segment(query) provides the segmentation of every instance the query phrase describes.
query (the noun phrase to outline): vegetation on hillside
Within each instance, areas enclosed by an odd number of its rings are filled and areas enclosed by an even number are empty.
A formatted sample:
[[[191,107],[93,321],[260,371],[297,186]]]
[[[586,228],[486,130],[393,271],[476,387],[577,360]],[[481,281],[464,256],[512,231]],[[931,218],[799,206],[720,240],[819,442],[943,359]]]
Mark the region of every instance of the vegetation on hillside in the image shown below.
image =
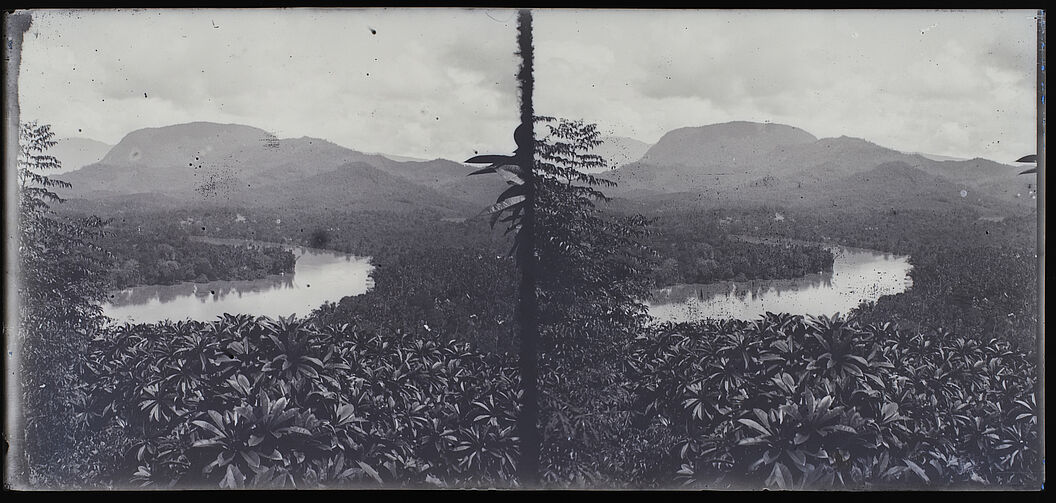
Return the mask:
[[[1035,483],[1032,468],[1037,459],[1036,367],[1030,357],[998,339],[981,340],[945,332],[920,332],[844,319],[769,314],[759,320],[667,325],[647,329],[626,343],[621,372],[611,368],[605,402],[565,403],[563,394],[547,393],[544,468],[548,484],[612,487],[676,487],[870,488],[1020,486]],[[516,437],[511,437],[518,389],[515,357],[482,353],[431,327],[405,331],[367,323],[324,324],[317,318],[290,321],[229,315],[215,322],[123,326],[94,341],[85,418],[122,442],[124,483],[232,487],[383,485],[442,486],[515,484]],[[544,357],[543,388],[560,390],[571,369]]]
[[[24,434],[17,443],[24,447],[9,460],[19,478],[35,485],[52,487],[85,482],[98,475],[100,466],[110,463],[120,455],[107,449],[105,439],[86,429],[69,410],[83,401],[84,393],[81,377],[88,342],[104,328],[99,302],[105,297],[105,275],[109,266],[107,254],[95,244],[105,223],[96,217],[68,218],[53,212],[52,207],[63,202],[53,190],[65,185],[45,174],[60,167],[58,161],[46,152],[56,143],[49,126],[27,123],[19,129],[20,148],[17,170],[19,188],[18,285],[19,327],[16,340],[9,340],[11,350],[18,358],[20,399],[16,430]]]
[[[1007,341],[1025,353],[1036,354],[1038,320],[1037,259],[1031,250],[1005,247],[970,247],[956,248],[928,247],[911,256],[913,287],[898,295],[881,297],[877,302],[861,305],[858,310],[863,320],[876,323],[887,321],[895,322],[908,329],[921,330],[946,330],[966,336]]]
[[[696,487],[773,487],[785,489],[1031,486],[1038,485],[1037,368],[1031,357],[997,338],[979,339],[944,331],[903,330],[889,323],[867,324],[839,317],[807,317],[768,313],[757,321],[719,321],[662,326],[634,340],[628,362],[633,369],[634,413],[640,427],[636,444],[652,450],[655,463],[641,477],[665,485],[676,482]]]
[[[279,246],[248,245],[244,246],[211,244],[189,239],[189,234],[177,225],[170,223],[160,224],[148,224],[147,232],[142,232],[143,227],[114,229],[98,244],[111,253],[115,266],[110,272],[111,286],[118,289],[142,285],[168,285],[187,281],[202,282],[220,280],[246,280],[259,279],[269,275],[294,272],[296,258],[293,253]]]
[[[573,172],[597,140],[596,128],[583,122],[542,119],[539,207],[539,278],[541,479],[547,487],[908,488],[1034,488],[1041,484],[1037,398],[1037,305],[1032,238],[1026,217],[993,222],[962,214],[844,212],[811,214],[772,208],[666,211],[658,223],[612,211],[595,184]],[[48,180],[30,175],[46,168],[47,129],[27,133],[22,205],[20,298],[27,481],[38,487],[121,487],[515,487],[521,440],[514,432],[522,390],[515,332],[516,276],[508,241],[478,220],[455,222],[425,213],[326,212],[230,209],[182,209],[107,215],[156,236],[177,225],[179,232],[308,245],[373,256],[375,287],[368,293],[324,305],[307,317],[277,320],[230,314],[209,322],[107,325],[98,308],[112,267],[97,238],[102,221],[49,212]],[[840,318],[768,314],[756,320],[651,325],[642,304],[665,257],[688,261],[706,251],[722,258],[769,251],[771,244],[738,248],[740,234],[838,243],[912,255],[914,288]],[[798,253],[825,262],[813,247],[772,249],[787,264],[766,274],[795,274]],[[709,249],[678,248],[675,242],[708,243]],[[129,235],[105,238],[141,244]]]
[[[514,334],[516,290],[513,260],[508,257],[492,255],[483,250],[470,248],[447,248],[424,250],[407,247],[378,265],[373,272],[374,287],[366,294],[341,298],[340,302],[323,304],[314,314],[325,324],[353,323],[361,328],[384,327],[410,332],[435,332],[445,334],[462,342],[468,342],[485,351],[500,354],[517,351],[517,341]]]
[[[789,279],[832,270],[834,259],[832,252],[819,245],[754,243],[738,239],[718,228],[703,230],[674,230],[664,228],[652,242],[662,259],[653,276],[658,286],[667,286],[679,283],[695,283],[704,284],[727,280],[740,281],[760,279]]]
[[[612,459],[611,415],[615,412],[621,387],[625,381],[622,345],[649,322],[644,304],[652,285],[649,273],[655,266],[655,253],[648,245],[648,220],[640,215],[622,216],[603,211],[607,198],[601,189],[610,184],[580,170],[602,167],[604,160],[591,152],[601,141],[596,125],[584,122],[542,117],[538,120],[546,134],[537,142],[538,200],[537,254],[539,258],[540,391],[541,458],[540,479],[543,484],[589,486],[604,480],[604,466]]]
[[[242,315],[226,315],[218,321],[121,326],[92,341],[88,377],[89,393],[85,412],[88,422],[118,431],[124,438],[124,481],[147,487],[268,487],[415,486],[510,485],[515,466],[516,438],[512,433],[517,409],[517,373],[505,358],[486,355],[428,330],[405,331],[375,326],[364,328],[354,324],[320,325],[314,320],[273,320]]]

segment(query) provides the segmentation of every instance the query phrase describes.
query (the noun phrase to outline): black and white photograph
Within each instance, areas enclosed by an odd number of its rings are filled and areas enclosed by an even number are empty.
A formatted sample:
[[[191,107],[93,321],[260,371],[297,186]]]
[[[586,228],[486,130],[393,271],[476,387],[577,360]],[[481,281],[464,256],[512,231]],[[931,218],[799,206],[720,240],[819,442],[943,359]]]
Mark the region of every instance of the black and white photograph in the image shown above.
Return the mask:
[[[1045,10],[850,10],[373,8],[24,9],[4,11],[4,489],[18,491],[126,491],[259,489],[817,491],[1037,491],[1044,488]]]

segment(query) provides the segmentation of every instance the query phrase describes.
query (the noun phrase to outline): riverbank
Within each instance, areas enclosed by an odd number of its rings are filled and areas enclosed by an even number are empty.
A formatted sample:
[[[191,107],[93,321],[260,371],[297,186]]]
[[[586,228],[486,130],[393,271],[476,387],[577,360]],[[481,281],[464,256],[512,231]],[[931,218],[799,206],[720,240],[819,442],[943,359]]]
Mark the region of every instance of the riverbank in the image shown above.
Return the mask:
[[[827,245],[834,255],[833,270],[789,279],[734,281],[726,281],[704,284],[680,284],[656,290],[647,305],[650,314],[660,322],[683,322],[710,319],[731,319],[750,320],[769,312],[785,312],[795,314],[821,314],[846,313],[863,303],[875,301],[885,295],[892,295],[906,291],[913,285],[909,273],[912,268],[908,257],[870,250],[832,245]]]
[[[229,246],[246,245],[269,245],[282,247],[296,256],[295,268],[290,274],[272,275],[254,280],[224,280],[201,283],[183,283],[176,285],[159,285],[135,287],[112,293],[111,300],[103,305],[104,314],[116,320],[143,323],[182,319],[209,320],[224,313],[242,313],[275,317],[296,314],[307,314],[326,302],[336,302],[345,296],[363,294],[373,287],[371,258],[300,246],[247,240],[194,237],[198,241]]]

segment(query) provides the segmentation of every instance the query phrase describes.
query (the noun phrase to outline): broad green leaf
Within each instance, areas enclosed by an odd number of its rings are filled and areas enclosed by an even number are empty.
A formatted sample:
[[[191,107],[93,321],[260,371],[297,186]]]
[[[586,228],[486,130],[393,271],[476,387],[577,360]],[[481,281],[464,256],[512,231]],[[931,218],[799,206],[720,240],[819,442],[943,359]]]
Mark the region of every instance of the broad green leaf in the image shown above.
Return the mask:
[[[507,164],[514,164],[516,157],[512,155],[477,155],[463,162],[467,164],[496,164],[500,165]]]
[[[487,208],[480,213],[480,215],[491,214],[496,214],[504,210],[509,209],[521,204],[525,201],[525,196],[521,195],[519,196],[515,196],[493,205]]]
[[[497,168],[496,172],[510,185],[522,185],[525,183],[521,176],[521,171],[519,167],[514,165],[508,165]]]
[[[914,462],[910,460],[906,459],[905,462],[908,467],[915,473],[926,483],[930,483],[930,480],[922,468]]]
[[[771,432],[764,427],[759,423],[753,420],[744,418],[737,419],[737,421],[766,435],[771,435]]]
[[[356,460],[357,464],[370,476],[380,484],[384,483],[379,474],[376,470],[369,465],[362,461]]]
[[[220,483],[220,487],[223,488],[232,489],[244,487],[245,479],[245,475],[238,469],[236,465],[232,464],[228,466],[227,471],[223,479]]]
[[[523,196],[527,192],[527,188],[523,185],[515,185],[510,187],[500,194],[496,200],[496,203],[499,203],[507,199],[517,196]]]
[[[226,435],[222,431],[218,429],[212,424],[206,421],[198,420],[193,420],[192,423],[214,434],[218,438],[226,438]]]

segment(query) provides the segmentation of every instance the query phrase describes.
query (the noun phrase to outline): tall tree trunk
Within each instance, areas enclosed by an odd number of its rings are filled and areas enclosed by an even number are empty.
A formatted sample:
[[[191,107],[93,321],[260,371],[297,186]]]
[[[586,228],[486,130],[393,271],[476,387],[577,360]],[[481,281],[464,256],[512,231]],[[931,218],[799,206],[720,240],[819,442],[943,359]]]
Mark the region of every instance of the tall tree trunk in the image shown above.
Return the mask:
[[[518,51],[522,60],[519,72],[521,124],[519,128],[526,137],[523,142],[518,138],[518,152],[527,188],[522,226],[519,232],[518,259],[522,274],[519,292],[518,319],[520,330],[520,354],[519,358],[523,393],[521,409],[518,417],[517,428],[520,440],[521,458],[518,469],[518,474],[521,484],[527,487],[537,486],[539,482],[540,435],[538,427],[539,406],[538,401],[538,304],[536,290],[534,157],[535,151],[533,127],[534,119],[533,99],[534,81],[533,73],[532,18],[530,10],[520,10],[518,17]]]

